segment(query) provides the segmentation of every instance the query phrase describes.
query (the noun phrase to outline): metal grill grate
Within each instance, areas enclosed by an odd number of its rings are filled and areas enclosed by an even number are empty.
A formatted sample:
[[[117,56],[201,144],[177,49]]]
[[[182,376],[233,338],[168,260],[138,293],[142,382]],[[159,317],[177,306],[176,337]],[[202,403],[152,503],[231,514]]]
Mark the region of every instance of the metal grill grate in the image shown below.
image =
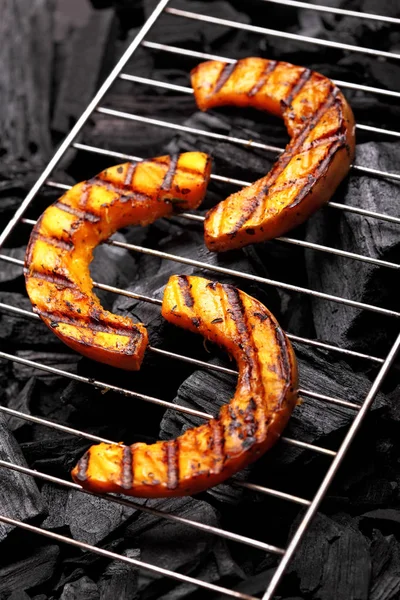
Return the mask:
[[[226,20],[169,7],[170,0],[161,0],[145,24],[79,119],[1,234],[0,243],[1,248],[17,224],[21,223],[28,227],[36,222],[22,217],[44,184],[63,190],[70,187],[48,179],[64,154],[71,146],[78,150],[111,157],[137,161],[142,158],[74,142],[76,138],[94,111],[155,126],[258,148],[266,151],[281,152],[282,149],[262,143],[192,128],[164,121],[102,107],[98,105],[117,78],[140,84],[160,87],[184,94],[192,94],[191,88],[122,73],[123,69],[140,44],[150,50],[188,56],[197,59],[216,59],[234,63],[233,59],[147,41],[146,35],[163,12],[185,19],[194,19],[269,36],[292,39],[305,43],[331,47],[381,58],[400,59],[399,54],[313,38]],[[368,394],[360,404],[325,395],[315,390],[300,389],[301,395],[311,401],[315,399],[347,407],[355,410],[355,417],[340,447],[337,452],[285,436],[282,441],[331,457],[332,461],[314,498],[310,500],[259,485],[232,479],[234,485],[294,503],[306,508],[302,521],[285,549],[216,527],[210,526],[113,496],[104,495],[108,500],[172,521],[183,523],[204,532],[275,554],[280,557],[277,569],[262,599],[271,600],[286,568],[318,508],[348,449],[395,358],[400,345],[400,334],[385,358],[364,354],[316,340],[300,337],[289,333],[289,338],[296,342],[334,351],[344,356],[362,359],[380,367]],[[326,301],[340,303],[399,319],[400,312],[237,271],[135,245],[112,241],[111,244],[133,251],[202,268],[317,297]],[[234,598],[245,600],[257,600],[251,596],[118,554],[0,515],[0,521],[131,565]],[[0,351],[0,357],[103,389],[108,389],[174,410],[208,419],[211,415],[126,389]],[[316,5],[296,0],[259,0],[277,4],[390,23],[399,24],[400,19]],[[371,257],[282,236],[277,243],[293,244],[392,269],[399,269],[400,265]],[[0,412],[96,442],[114,442],[78,430],[15,410],[0,406]],[[0,460],[0,466],[91,495],[77,484]],[[150,351],[203,368],[212,369],[236,376],[236,371],[150,346]],[[330,201],[328,208],[351,212],[364,216],[399,224],[400,218]],[[335,82],[344,89],[357,90],[378,95],[400,98],[399,92],[341,81]],[[95,288],[161,305],[159,300],[96,282]],[[353,172],[400,181],[400,174],[371,169],[361,165],[352,165]],[[35,313],[1,303],[0,310],[32,319],[40,319]],[[400,138],[399,132],[359,124],[357,129]],[[214,180],[240,186],[248,185],[248,182],[231,179],[213,174]],[[0,253],[1,260],[23,267],[23,261]],[[204,217],[194,214],[183,214],[181,218],[202,221]]]

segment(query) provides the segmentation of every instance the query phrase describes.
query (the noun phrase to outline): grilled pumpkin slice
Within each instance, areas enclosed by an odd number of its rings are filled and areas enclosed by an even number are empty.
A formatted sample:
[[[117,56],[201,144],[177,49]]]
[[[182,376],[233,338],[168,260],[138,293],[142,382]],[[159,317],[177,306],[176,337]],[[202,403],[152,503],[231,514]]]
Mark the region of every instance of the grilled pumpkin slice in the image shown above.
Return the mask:
[[[174,156],[164,156],[137,163],[127,163],[109,168],[90,180],[77,184],[46,210],[36,224],[31,235],[25,259],[25,275],[27,291],[34,309],[61,340],[75,350],[92,359],[128,370],[136,370],[140,368],[148,340],[147,332],[143,324],[133,323],[131,319],[105,311],[92,290],[93,284],[89,269],[95,247],[120,228],[129,225],[146,225],[159,218],[168,216],[176,211],[196,208],[204,197],[209,179],[211,167],[211,160],[205,153],[189,152]]]
[[[134,496],[153,497],[179,496],[196,493],[221,482],[253,461],[274,444],[285,426],[297,400],[298,381],[296,360],[289,341],[271,313],[260,302],[236,288],[194,276],[171,276],[165,290],[161,314],[171,323],[201,334],[207,339],[223,346],[238,361],[239,377],[235,394],[229,404],[222,406],[218,417],[196,428],[189,429],[175,440],[158,442],[151,445],[136,443],[131,446],[104,443],[91,447],[72,472],[73,479],[87,489],[100,492],[116,492]]]
[[[205,223],[205,242],[210,250],[223,251],[278,237],[305,221],[308,217],[330,199],[339,184],[347,173],[354,157],[355,147],[355,124],[351,109],[340,91],[331,80],[315,72],[288,63],[256,58],[245,58],[232,64],[216,61],[210,61],[199,64],[191,73],[191,82],[198,107],[204,111],[210,108],[225,105],[256,108],[283,117],[291,140],[268,174],[251,185],[230,196],[208,212]]]

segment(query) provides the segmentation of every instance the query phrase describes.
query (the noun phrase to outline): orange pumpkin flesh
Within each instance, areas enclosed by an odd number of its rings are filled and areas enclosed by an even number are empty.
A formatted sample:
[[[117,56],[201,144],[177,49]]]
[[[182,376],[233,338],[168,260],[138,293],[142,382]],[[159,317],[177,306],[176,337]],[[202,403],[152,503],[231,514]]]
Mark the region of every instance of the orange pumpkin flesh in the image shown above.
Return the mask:
[[[127,370],[139,370],[148,341],[147,331],[144,326],[126,317],[115,315],[103,309],[97,297],[92,290],[93,284],[89,269],[94,247],[108,238],[117,230],[128,225],[146,225],[159,218],[168,216],[177,211],[197,208],[204,197],[210,176],[211,162],[207,155],[197,152],[188,152],[173,157],[163,156],[135,164],[127,163],[109,168],[92,179],[75,185],[45,211],[33,229],[27,250],[25,264],[25,275],[27,291],[34,309],[61,340],[78,352],[92,359]]]
[[[290,343],[273,316],[260,302],[231,286],[209,281],[198,276],[171,276],[165,290],[161,314],[170,322],[191,331],[200,333],[207,339],[223,346],[237,361],[239,374],[236,391],[230,402],[222,407],[217,417],[198,427],[190,429],[174,440],[157,442],[153,444],[136,443],[131,446],[103,443],[91,447],[72,471],[72,478],[86,489],[98,492],[116,492],[134,496],[151,497],[179,496],[197,493],[221,482],[256,459],[275,443],[286,424],[297,400],[298,380],[296,360]]]
[[[208,248],[215,251],[224,251],[278,237],[302,223],[331,198],[335,190],[348,172],[355,154],[355,126],[353,114],[345,98],[331,80],[315,72],[286,63],[259,58],[245,58],[232,64],[216,61],[201,62],[190,74],[197,106],[204,111],[214,107],[226,105],[257,108],[283,118],[291,140],[268,174],[251,185],[230,196],[208,212],[205,223],[205,241]]]

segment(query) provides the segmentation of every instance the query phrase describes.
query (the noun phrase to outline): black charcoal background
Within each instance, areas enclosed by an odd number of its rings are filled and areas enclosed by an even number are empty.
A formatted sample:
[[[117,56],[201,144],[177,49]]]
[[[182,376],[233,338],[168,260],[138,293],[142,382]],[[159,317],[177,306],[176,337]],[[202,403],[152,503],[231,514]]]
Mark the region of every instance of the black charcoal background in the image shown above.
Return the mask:
[[[157,3],[153,0],[1,0],[0,31],[0,217],[3,228],[110,69]],[[277,600],[395,600],[400,598],[400,386],[397,364],[383,387],[323,505],[282,582]],[[0,473],[0,513],[173,570],[261,597],[275,569],[276,557],[198,531],[3,469]],[[0,525],[0,600],[201,600],[207,593],[16,529]],[[398,279],[395,271],[273,241],[222,255],[208,253],[203,243],[201,225],[175,217],[144,229],[134,228],[117,233],[118,239],[316,289],[398,310]],[[72,381],[26,366],[0,359],[0,401],[3,405],[127,443],[170,438],[201,422],[196,418]],[[243,489],[235,481],[246,480],[311,499],[331,459],[281,442],[274,449],[235,479],[193,498],[140,501],[178,515],[284,546],[304,513],[297,505]],[[228,400],[236,385],[233,377],[200,370],[148,352],[141,372],[133,374],[102,366],[74,354],[40,323],[0,312],[0,350],[211,413]],[[333,78],[400,91],[400,63],[221,27],[164,14],[148,36],[150,40],[234,58],[255,55],[284,60],[314,68]],[[371,313],[238,279],[220,277],[255,295],[269,307],[288,331],[384,357],[398,331],[395,321]],[[80,142],[144,157],[194,149],[212,153],[215,173],[250,181],[265,174],[275,159],[272,153],[115,118],[95,113],[80,138]],[[400,53],[399,26],[281,6],[259,0],[173,1],[170,5],[232,20]],[[120,110],[282,146],[288,136],[279,120],[251,110],[220,109],[201,115],[191,96],[118,80],[103,103]],[[89,444],[84,440],[12,417],[0,417],[0,458],[65,478]],[[290,235],[400,263],[400,239],[395,225],[326,207]],[[302,387],[359,404],[365,396],[377,370],[369,363],[296,344]],[[98,249],[92,271],[96,280],[160,298],[171,273],[196,273],[215,279],[211,272],[106,246]],[[197,338],[162,321],[158,307],[104,292],[100,297],[106,307],[145,322],[153,345],[223,365],[231,365],[224,354]],[[294,412],[285,435],[337,450],[355,411],[306,397]],[[352,173],[337,192],[335,201],[400,216],[400,184]],[[125,72],[188,86],[188,73],[197,60],[139,48]],[[400,111],[398,100],[361,92],[346,92],[359,122],[398,130]],[[359,133],[356,163],[374,168],[400,173],[400,147],[395,138]],[[116,161],[71,149],[56,168],[52,180],[70,184],[90,176]],[[0,272],[0,302],[30,309],[20,267],[2,262]],[[400,17],[397,0],[329,0],[326,5]],[[23,259],[30,227],[19,224],[1,252]],[[26,214],[35,219],[59,194],[58,190],[44,186]],[[204,205],[205,210],[236,189],[222,182],[211,182]]]

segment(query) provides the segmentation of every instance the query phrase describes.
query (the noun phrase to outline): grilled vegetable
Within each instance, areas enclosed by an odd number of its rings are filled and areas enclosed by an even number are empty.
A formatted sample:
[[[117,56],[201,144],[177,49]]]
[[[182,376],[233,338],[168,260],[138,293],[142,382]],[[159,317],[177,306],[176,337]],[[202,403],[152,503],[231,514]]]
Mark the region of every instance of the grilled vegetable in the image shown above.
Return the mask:
[[[90,358],[128,370],[136,370],[140,367],[148,340],[146,328],[141,324],[135,324],[127,317],[119,316],[103,310],[98,299],[93,292],[89,268],[95,246],[106,239],[119,228],[134,224],[146,225],[175,211],[196,208],[204,197],[210,175],[211,163],[207,155],[197,152],[189,152],[175,156],[164,156],[137,163],[127,163],[109,168],[90,180],[77,184],[45,211],[33,229],[25,258],[25,274],[27,291],[34,309],[61,340],[73,349]]]
[[[261,109],[283,118],[291,139],[289,144],[266,176],[238,192],[233,194],[208,212],[205,223],[205,241],[210,250],[223,251],[278,237],[303,222],[314,212],[330,199],[339,184],[347,173],[354,157],[355,145],[355,125],[352,111],[339,89],[327,78],[310,70],[287,63],[257,58],[247,58],[230,65],[219,61],[208,61],[197,66],[190,74],[196,102],[201,110],[224,105],[231,105]]]
[[[229,404],[222,406],[218,417],[196,428],[189,429],[177,439],[153,444],[136,443],[131,446],[102,444],[91,447],[72,472],[73,479],[87,489],[102,492],[117,492],[135,496],[153,497],[178,496],[196,493],[221,482],[253,461],[275,443],[286,424],[297,399],[297,367],[295,357],[289,341],[270,312],[258,301],[233,287],[193,276],[172,276],[166,286],[161,313],[170,322],[203,335],[207,339],[222,345],[236,359],[239,369],[238,386]]]

